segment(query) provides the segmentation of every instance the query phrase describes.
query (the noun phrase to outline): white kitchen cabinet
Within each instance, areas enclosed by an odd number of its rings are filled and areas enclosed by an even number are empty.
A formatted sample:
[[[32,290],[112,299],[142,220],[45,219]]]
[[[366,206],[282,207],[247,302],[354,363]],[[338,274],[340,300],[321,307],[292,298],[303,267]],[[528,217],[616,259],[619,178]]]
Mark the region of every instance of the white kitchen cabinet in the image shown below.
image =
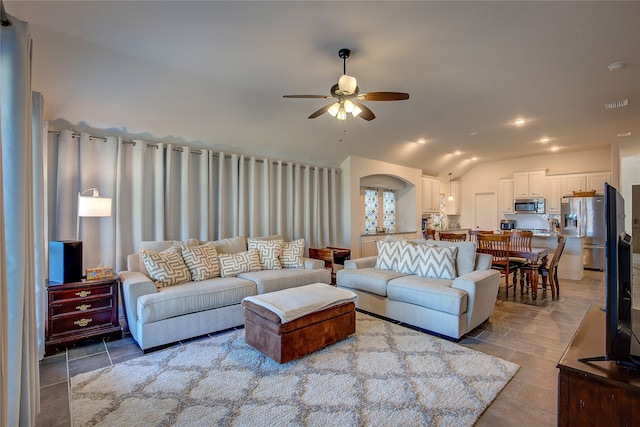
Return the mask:
[[[435,178],[428,177],[422,176],[422,213],[438,213],[440,210],[440,181]]]
[[[563,176],[563,195],[572,195],[574,191],[585,191],[586,179],[585,174],[567,174]]]
[[[445,194],[445,213],[448,215],[461,215],[461,181],[451,181],[447,187],[447,191]],[[450,194],[453,198],[453,200],[449,200]]]
[[[555,176],[546,176],[546,213],[551,214],[561,214],[561,200],[563,193],[563,189],[564,181],[563,176],[559,175]]]
[[[586,191],[592,190],[596,190],[597,194],[604,194],[604,182],[611,182],[611,172],[598,172],[596,173],[587,173],[585,179],[586,177]]]
[[[514,172],[513,176],[514,182],[514,197],[517,198],[536,197],[534,198],[545,197],[546,183],[546,173],[543,169],[542,171],[522,172]]]
[[[501,179],[500,182],[499,201],[500,199],[500,211],[503,213],[514,213],[514,179]]]
[[[372,236],[363,236],[361,243],[361,257],[377,256],[377,246],[378,236],[374,235]]]

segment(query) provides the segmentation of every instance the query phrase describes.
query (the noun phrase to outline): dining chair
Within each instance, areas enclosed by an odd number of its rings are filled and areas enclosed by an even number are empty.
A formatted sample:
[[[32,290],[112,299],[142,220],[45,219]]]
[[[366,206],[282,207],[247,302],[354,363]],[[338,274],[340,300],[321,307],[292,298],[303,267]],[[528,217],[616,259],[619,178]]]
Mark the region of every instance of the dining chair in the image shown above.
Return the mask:
[[[505,276],[506,292],[507,298],[509,287],[513,286],[515,294],[515,286],[517,278],[518,264],[513,264],[510,259],[510,236],[506,234],[477,234],[478,252],[492,254],[492,268],[499,271]],[[509,283],[509,277],[513,272],[513,285]]]
[[[439,240],[444,241],[450,241],[454,242],[459,241],[466,241],[466,234],[458,233],[439,233]]]
[[[510,238],[510,250],[512,254],[510,258],[511,263],[518,265],[520,280],[520,289],[522,294],[525,283],[525,274],[528,282],[530,278],[533,281],[532,275],[537,274],[535,269],[524,268],[529,265],[529,260],[525,257],[521,256],[521,254],[513,254],[516,252],[531,252],[533,233],[532,231],[513,231],[508,234]]]
[[[470,241],[475,242],[477,242],[477,235],[480,234],[494,234],[494,230],[487,230],[473,229],[469,231],[469,233]]]
[[[435,240],[436,238],[435,233],[435,229],[429,229],[427,228],[423,230],[423,234],[424,238],[428,240],[431,239]]]
[[[542,265],[534,265],[524,268],[535,269],[536,276],[533,276],[532,279],[537,279],[537,275],[542,276],[542,285],[544,290],[548,282],[552,295],[552,300],[559,296],[559,284],[557,272],[559,261],[564,249],[566,241],[566,236],[562,235],[557,235],[557,246],[551,260]],[[538,286],[538,280],[533,280],[529,282],[530,286]]]

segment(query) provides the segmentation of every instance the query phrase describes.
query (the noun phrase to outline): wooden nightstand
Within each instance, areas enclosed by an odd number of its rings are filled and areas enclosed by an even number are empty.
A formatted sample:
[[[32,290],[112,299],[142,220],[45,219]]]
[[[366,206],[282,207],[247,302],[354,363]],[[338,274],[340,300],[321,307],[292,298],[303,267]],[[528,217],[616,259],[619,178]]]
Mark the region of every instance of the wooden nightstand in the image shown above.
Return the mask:
[[[122,331],[118,319],[118,292],[119,276],[109,279],[68,283],[47,282],[48,299],[47,316],[45,335],[45,354],[49,355],[61,350],[66,346],[88,338],[106,337],[116,340],[122,338]]]

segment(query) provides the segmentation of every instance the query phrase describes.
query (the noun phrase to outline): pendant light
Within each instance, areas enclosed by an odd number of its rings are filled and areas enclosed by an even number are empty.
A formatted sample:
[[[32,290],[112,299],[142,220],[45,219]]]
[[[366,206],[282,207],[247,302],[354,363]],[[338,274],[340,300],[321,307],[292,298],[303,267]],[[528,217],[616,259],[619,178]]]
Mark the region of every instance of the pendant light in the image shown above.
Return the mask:
[[[448,201],[453,201],[454,199],[453,195],[452,194],[452,189],[451,178],[452,174],[451,172],[447,175],[449,175],[449,192]]]

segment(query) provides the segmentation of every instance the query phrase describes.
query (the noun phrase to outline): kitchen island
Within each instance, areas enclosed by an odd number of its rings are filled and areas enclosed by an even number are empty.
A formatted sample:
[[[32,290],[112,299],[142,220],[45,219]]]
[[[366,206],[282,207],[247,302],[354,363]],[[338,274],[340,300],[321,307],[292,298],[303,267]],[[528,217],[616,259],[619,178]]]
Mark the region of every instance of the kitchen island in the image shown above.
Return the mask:
[[[566,236],[565,246],[558,265],[558,279],[582,280],[583,276],[583,236],[572,236]],[[534,236],[532,242],[532,246],[539,247],[546,247],[549,251],[549,257],[551,258],[555,252],[557,245],[557,237],[559,233],[551,232],[534,232]]]

